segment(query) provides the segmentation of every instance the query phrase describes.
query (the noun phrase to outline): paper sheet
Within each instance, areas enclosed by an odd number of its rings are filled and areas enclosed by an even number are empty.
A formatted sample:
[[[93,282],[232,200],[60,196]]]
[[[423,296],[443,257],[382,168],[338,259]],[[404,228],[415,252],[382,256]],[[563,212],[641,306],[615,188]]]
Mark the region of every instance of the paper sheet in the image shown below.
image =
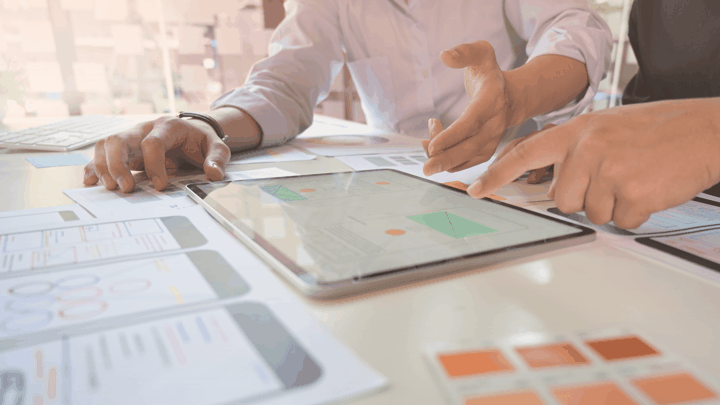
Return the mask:
[[[720,390],[716,379],[661,342],[629,328],[617,327],[599,330],[562,333],[528,332],[501,339],[459,343],[455,344],[440,342],[427,346],[426,358],[436,378],[453,404],[474,405],[509,404],[555,405],[578,404],[627,404],[646,405],[666,403],[705,404],[717,398]]]
[[[720,225],[720,202],[708,200],[696,197],[696,198],[676,207],[650,215],[650,219],[636,229],[630,230],[621,229],[611,223],[601,226],[594,225],[582,212],[571,214],[564,214],[554,207],[547,210],[550,214],[577,222],[602,232],[614,235],[629,237],[649,235],[669,234],[685,230]]]
[[[278,147],[266,149],[262,149],[243,153],[233,154],[229,163],[230,164],[241,164],[266,163],[292,161],[302,161],[315,159],[316,156],[311,154],[306,153],[290,145],[283,145]]]
[[[156,191],[144,172],[135,175],[136,189],[131,193],[124,193],[119,190],[108,191],[102,186],[62,190],[66,195],[77,202],[94,215],[98,217],[122,217],[135,215],[138,211],[151,214],[171,213],[183,208],[194,206],[195,202],[190,199],[184,189],[186,184],[208,181],[204,174],[179,177],[171,177],[169,186],[161,192]],[[256,178],[279,177],[296,175],[295,173],[275,168],[268,168],[247,171],[233,172],[226,172],[226,179],[230,180]]]
[[[314,154],[326,156],[336,156],[359,155],[381,153],[406,153],[414,151],[422,151],[422,146],[419,139],[400,134],[390,133],[368,126],[323,116],[316,115],[311,126],[293,141],[293,145],[303,148]]]
[[[494,160],[494,158],[484,163],[459,172],[453,173],[444,172],[435,174],[431,176],[425,176],[422,170],[423,164],[428,160],[423,151],[413,153],[382,154],[358,156],[341,156],[337,159],[356,170],[391,169],[400,171],[436,182],[446,184],[459,182],[467,186],[480,176]],[[548,200],[547,194],[548,182],[537,185],[528,185],[525,180],[520,180],[503,187],[494,193],[501,200],[515,204],[535,201]]]
[[[3,232],[9,232],[16,229],[25,228],[29,226],[35,226],[57,224],[70,223],[81,220],[91,219],[93,217],[78,204],[71,204],[66,205],[40,208],[14,211],[6,211],[0,212],[0,229]]]
[[[3,360],[2,381],[16,381],[6,388],[4,397],[43,398],[59,403],[86,404],[115,402],[145,404],[210,404],[236,402],[272,404],[317,404],[338,401],[381,388],[387,381],[360,361],[307,313],[303,306],[264,264],[234,239],[198,206],[169,217],[135,217],[128,221],[96,220],[74,224],[89,232],[103,228],[134,232],[136,237],[158,235],[158,225],[163,225],[166,242],[180,244],[179,248],[134,255],[120,246],[115,257],[97,257],[78,265],[72,262],[58,265],[41,272],[29,270],[0,274],[3,311],[0,327],[0,356]],[[24,234],[0,235],[0,239],[29,244],[25,234],[65,234],[61,229],[28,228]],[[117,234],[105,232],[101,235],[112,240]],[[68,246],[77,245],[66,239]]]
[[[84,165],[90,162],[90,159],[86,156],[82,154],[69,154],[67,155],[60,155],[38,156],[28,157],[25,159],[37,168],[45,168],[80,165]]]

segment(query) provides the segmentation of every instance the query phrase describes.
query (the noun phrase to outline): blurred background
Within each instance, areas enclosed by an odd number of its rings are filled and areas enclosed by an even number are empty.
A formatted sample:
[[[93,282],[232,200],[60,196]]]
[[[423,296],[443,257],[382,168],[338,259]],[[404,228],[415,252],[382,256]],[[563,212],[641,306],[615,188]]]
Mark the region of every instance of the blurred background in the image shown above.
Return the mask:
[[[0,121],[6,117],[64,117],[83,114],[147,114],[186,110],[206,111],[211,102],[223,93],[243,84],[252,65],[266,56],[270,35],[285,15],[281,0],[0,0]],[[365,122],[358,98],[349,75],[345,69],[334,83],[330,97],[319,105],[316,112],[331,116]],[[617,50],[623,0],[595,1],[591,6],[606,19],[613,32]],[[621,90],[637,69],[637,63],[629,46],[625,46],[619,84]],[[611,77],[609,73],[589,110],[606,108],[609,98]]]

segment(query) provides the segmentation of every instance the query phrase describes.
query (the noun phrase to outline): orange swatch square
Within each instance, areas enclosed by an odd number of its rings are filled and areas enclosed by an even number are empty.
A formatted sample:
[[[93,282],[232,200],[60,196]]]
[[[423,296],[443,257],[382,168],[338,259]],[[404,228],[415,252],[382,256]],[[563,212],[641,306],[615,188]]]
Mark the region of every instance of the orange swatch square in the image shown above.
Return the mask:
[[[589,362],[574,346],[567,342],[557,344],[540,346],[516,348],[516,350],[523,358],[531,368],[541,368],[568,365],[577,365],[588,364]]]
[[[606,360],[610,361],[647,356],[659,355],[659,352],[637,336],[627,336],[627,337],[602,340],[585,341],[591,347],[601,356]]]
[[[709,389],[691,375],[687,373],[674,374],[637,379],[631,382],[653,400],[656,404],[661,405],[683,403],[688,401],[712,399],[718,398],[717,394]]]
[[[498,350],[487,350],[489,351],[470,352],[442,355],[438,357],[449,377],[459,377],[496,372],[509,371],[513,370],[513,367]]]
[[[520,392],[518,393],[503,394],[494,396],[470,398],[465,400],[465,405],[543,405],[543,402],[532,392]]]
[[[570,387],[554,389],[553,393],[563,405],[637,405],[637,403],[630,398],[615,384],[611,382],[596,384]]]

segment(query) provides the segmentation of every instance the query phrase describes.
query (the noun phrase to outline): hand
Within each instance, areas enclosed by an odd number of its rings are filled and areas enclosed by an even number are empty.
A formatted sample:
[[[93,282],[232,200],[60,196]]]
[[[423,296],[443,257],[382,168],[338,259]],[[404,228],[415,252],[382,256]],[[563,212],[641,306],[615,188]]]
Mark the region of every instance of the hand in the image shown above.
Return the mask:
[[[549,172],[553,165],[537,169],[531,170],[527,178],[527,184],[536,184],[541,183],[544,176]],[[516,139],[507,144],[503,150],[498,155],[496,158],[496,161],[502,158],[513,149],[520,143],[530,138],[541,131],[536,132]],[[544,130],[549,129],[556,126],[555,124],[548,124],[543,128]]]
[[[169,117],[163,117],[156,120],[140,124],[131,129],[118,133],[96,143],[94,159],[85,168],[84,185],[89,186],[101,181],[107,190],[114,190],[119,186],[123,192],[130,193],[135,187],[135,182],[130,170],[144,170],[157,190],[164,190],[168,184],[167,170],[179,167],[182,163],[190,163],[197,167],[202,167],[208,179],[212,181],[223,180],[225,167],[230,158],[230,149],[223,143],[209,124],[199,120],[186,120]]]
[[[560,126],[542,131],[516,145],[490,167],[487,172],[469,187],[468,192],[474,198],[484,197],[528,170],[554,164],[555,172],[549,194],[562,212],[571,213],[584,210],[588,218],[595,224],[604,224],[612,220],[619,227],[629,229],[637,228],[648,219],[651,214],[683,203],[720,180],[720,117],[716,114],[720,106],[720,99],[697,99],[659,102],[615,108],[580,116]]]
[[[441,61],[450,68],[465,68],[465,89],[470,98],[470,104],[459,118],[444,131],[439,127],[440,132],[429,141],[427,148],[429,159],[424,166],[424,174],[428,176],[442,171],[457,172],[484,162],[491,158],[506,129],[512,125],[513,117],[511,101],[505,85],[505,78],[497,63],[493,47],[486,41],[478,41],[473,43],[460,45],[450,50],[443,51],[440,55]]]

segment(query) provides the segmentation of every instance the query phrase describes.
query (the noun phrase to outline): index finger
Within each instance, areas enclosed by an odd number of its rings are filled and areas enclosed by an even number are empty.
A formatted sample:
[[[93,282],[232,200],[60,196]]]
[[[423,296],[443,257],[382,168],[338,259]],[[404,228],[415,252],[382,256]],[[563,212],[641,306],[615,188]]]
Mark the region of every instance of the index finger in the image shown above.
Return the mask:
[[[493,165],[468,188],[468,194],[475,198],[482,198],[494,192],[501,187],[515,180],[526,171],[545,167],[562,161],[567,153],[569,144],[562,141],[569,133],[569,129],[563,125],[545,130],[529,139],[519,143],[503,157],[495,161]]]
[[[152,129],[141,143],[141,147],[143,156],[145,171],[156,189],[159,191],[164,190],[168,184],[168,177],[166,169],[166,152],[169,150],[181,145],[187,134],[187,127],[181,119],[168,119],[166,120],[158,120]]]

